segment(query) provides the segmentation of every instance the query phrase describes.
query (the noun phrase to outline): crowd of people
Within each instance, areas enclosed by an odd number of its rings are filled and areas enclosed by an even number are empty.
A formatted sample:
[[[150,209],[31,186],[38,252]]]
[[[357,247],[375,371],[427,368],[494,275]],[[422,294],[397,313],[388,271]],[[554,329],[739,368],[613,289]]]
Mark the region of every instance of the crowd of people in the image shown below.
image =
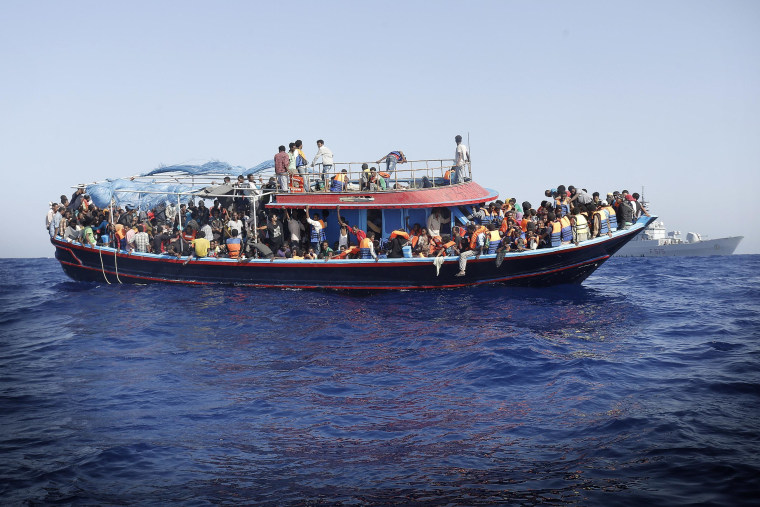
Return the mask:
[[[528,202],[518,203],[515,198],[473,206],[465,216],[468,223],[464,226],[454,226],[449,208],[433,208],[425,223],[408,224],[383,238],[381,218],[368,218],[366,231],[344,219],[337,206],[334,218],[328,209],[314,212],[309,209],[277,209],[267,206],[267,199],[251,193],[252,188],[267,188],[239,175],[233,195],[216,198],[210,207],[200,198],[177,206],[171,201],[150,210],[117,207],[101,209],[93,204],[83,188],[78,188],[69,200],[62,194],[59,203],[52,203],[45,219],[49,234],[88,246],[107,246],[123,251],[192,258],[223,257],[244,260],[249,258],[286,259],[366,259],[459,256],[461,276],[465,272],[467,259],[482,255],[548,248],[574,244],[630,227],[640,215],[648,213],[638,200],[639,194],[614,191],[601,198],[598,192],[590,194],[584,189],[561,185],[545,192],[546,198],[535,208]],[[338,237],[327,238],[328,221],[336,220]]]

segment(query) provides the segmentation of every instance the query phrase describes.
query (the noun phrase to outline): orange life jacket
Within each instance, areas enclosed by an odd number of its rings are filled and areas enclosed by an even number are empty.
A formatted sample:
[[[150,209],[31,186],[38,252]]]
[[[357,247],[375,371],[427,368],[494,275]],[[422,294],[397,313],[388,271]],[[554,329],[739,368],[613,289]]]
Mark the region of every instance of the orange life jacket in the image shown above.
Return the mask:
[[[413,235],[411,240],[412,248],[415,248],[419,240],[419,236],[417,235],[414,236]]]
[[[389,237],[389,240],[393,240],[395,237],[400,236],[406,239],[407,240],[409,239],[409,235],[406,231],[400,230],[394,230]]]
[[[530,222],[527,218],[523,218],[520,223],[521,228],[523,232],[527,232],[527,227],[529,222]]]
[[[228,256],[231,258],[238,258],[240,255],[241,247],[241,243],[229,243],[227,244]]]
[[[372,242],[369,238],[365,237],[366,238],[362,239],[359,245],[359,248],[369,248],[372,246]]]
[[[392,176],[389,173],[385,172],[379,172],[379,175],[385,179],[388,179]]]
[[[290,175],[290,191],[298,193],[299,192],[304,192],[304,181],[302,177],[297,175]]]
[[[447,249],[455,245],[455,241],[450,241],[444,244],[443,243],[443,247]]]
[[[499,230],[505,235],[508,229],[508,219],[505,217],[502,221]]]
[[[488,229],[486,227],[480,226],[472,233],[470,240],[470,248],[471,250],[475,250],[477,245],[477,238],[479,234],[488,232]]]

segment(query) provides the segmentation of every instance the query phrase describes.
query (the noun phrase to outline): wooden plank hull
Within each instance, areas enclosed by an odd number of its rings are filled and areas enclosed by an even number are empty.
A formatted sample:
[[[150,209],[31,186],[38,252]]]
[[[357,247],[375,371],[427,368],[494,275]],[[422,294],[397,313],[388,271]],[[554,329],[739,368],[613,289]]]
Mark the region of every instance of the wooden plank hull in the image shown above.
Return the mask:
[[[178,259],[163,255],[119,253],[110,248],[88,247],[56,238],[51,240],[56,248],[56,256],[66,274],[74,280],[101,283],[143,283],[224,284],[260,287],[350,290],[378,290],[448,288],[492,284],[541,287],[562,284],[579,284],[655,218],[644,217],[630,229],[616,232],[612,237],[597,238],[580,244],[526,252],[507,253],[499,265],[494,254],[468,259],[465,277],[455,277],[459,270],[457,257],[446,257],[438,272],[432,258],[361,260],[263,260],[199,259],[185,264],[186,258]]]

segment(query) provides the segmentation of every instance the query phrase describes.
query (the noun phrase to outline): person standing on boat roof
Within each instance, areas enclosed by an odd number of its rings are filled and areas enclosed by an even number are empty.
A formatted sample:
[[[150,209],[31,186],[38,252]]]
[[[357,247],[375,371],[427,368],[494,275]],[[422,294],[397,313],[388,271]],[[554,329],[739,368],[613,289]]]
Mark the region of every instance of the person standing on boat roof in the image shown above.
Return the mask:
[[[386,166],[386,172],[392,175],[396,168],[397,163],[406,163],[407,160],[404,154],[400,149],[396,151],[392,151],[385,156],[380,158],[376,163],[379,164],[385,160]]]
[[[288,166],[290,161],[289,156],[284,145],[279,145],[278,152],[274,157],[275,170],[277,181],[277,187],[284,192],[288,192],[288,182],[289,178],[288,171]]]
[[[297,160],[296,146],[294,142],[290,142],[289,145],[289,149],[288,153],[289,159],[288,172],[290,176],[296,175],[297,171],[296,158]]]
[[[302,150],[302,140],[295,140],[296,168],[298,173],[301,177],[305,178],[308,170],[308,161],[305,154]]]
[[[470,159],[467,147],[462,142],[462,136],[458,134],[455,138],[456,146],[457,144],[454,160],[454,171],[451,180],[452,184],[463,182],[466,164],[470,162]]]
[[[316,142],[318,150],[311,164],[312,169],[321,157],[322,161],[322,179],[326,187],[327,181],[330,177],[329,175],[333,170],[333,154],[331,150],[324,145],[324,141],[320,139]]]

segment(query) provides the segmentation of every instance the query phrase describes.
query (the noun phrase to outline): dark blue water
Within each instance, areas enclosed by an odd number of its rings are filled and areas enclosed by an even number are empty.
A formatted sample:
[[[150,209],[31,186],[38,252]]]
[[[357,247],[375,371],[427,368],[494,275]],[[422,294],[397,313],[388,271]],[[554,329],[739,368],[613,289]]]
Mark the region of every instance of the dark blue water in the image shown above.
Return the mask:
[[[363,296],[314,292],[199,287],[90,285],[68,281],[55,260],[0,260],[0,498],[3,504],[299,504],[451,503],[456,504],[563,503],[609,505],[648,502],[658,505],[709,503],[727,505],[758,502],[760,468],[760,256],[673,259],[612,259],[582,286],[539,290],[499,288],[385,293]]]

